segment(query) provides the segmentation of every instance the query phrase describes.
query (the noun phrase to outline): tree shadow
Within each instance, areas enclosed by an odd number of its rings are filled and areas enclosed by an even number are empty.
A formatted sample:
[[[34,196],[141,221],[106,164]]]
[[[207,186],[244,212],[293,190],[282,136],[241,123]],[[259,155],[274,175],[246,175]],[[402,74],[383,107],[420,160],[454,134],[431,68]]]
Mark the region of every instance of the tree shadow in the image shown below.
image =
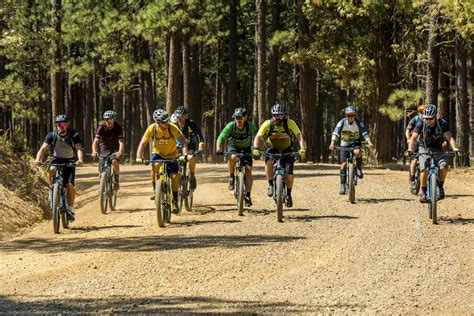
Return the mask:
[[[69,230],[73,231],[77,231],[88,232],[101,230],[119,228],[132,228],[143,227],[139,225],[111,225],[109,226],[90,226],[74,227],[70,227]]]
[[[171,227],[185,227],[202,225],[207,224],[225,223],[229,224],[234,223],[239,223],[242,221],[240,220],[202,220],[204,221],[196,220],[192,220],[188,221],[184,221],[174,222]]]
[[[94,238],[82,239],[72,238],[64,239],[30,238],[13,241],[0,245],[0,250],[8,252],[18,252],[26,249],[41,252],[53,253],[56,252],[81,252],[95,250],[104,250],[129,252],[156,251],[165,251],[181,249],[192,249],[217,247],[228,248],[254,247],[269,243],[290,242],[305,238],[292,236],[259,235],[241,236],[191,236],[173,235],[167,236],[157,235],[155,236],[144,236],[121,238]]]
[[[284,219],[290,221],[299,221],[308,222],[325,219],[334,219],[341,220],[354,219],[358,219],[359,217],[350,216],[344,215],[325,215],[317,216],[309,215],[305,215],[303,216],[284,216]]]
[[[11,296],[1,295],[0,300],[0,314],[74,314],[79,311],[83,314],[114,314],[118,313],[135,314],[173,314],[194,315],[199,314],[240,315],[244,314],[253,315],[261,313],[265,314],[310,313],[328,313],[340,311],[361,311],[365,309],[366,305],[334,304],[325,305],[313,304],[299,304],[286,301],[266,301],[227,299],[199,296],[154,296],[139,298],[134,298],[122,296],[112,296],[100,299],[90,298],[48,299],[42,297],[32,297],[30,301],[16,300]]]
[[[472,194],[448,194],[450,195],[446,195],[445,199],[456,199],[466,197],[473,197],[474,195]]]
[[[446,224],[452,224],[465,225],[474,224],[474,218],[453,217],[450,216],[442,216],[438,218],[438,222],[443,222]]]
[[[356,198],[356,202],[360,202],[370,204],[374,204],[386,202],[395,201],[413,201],[413,199],[403,198]]]

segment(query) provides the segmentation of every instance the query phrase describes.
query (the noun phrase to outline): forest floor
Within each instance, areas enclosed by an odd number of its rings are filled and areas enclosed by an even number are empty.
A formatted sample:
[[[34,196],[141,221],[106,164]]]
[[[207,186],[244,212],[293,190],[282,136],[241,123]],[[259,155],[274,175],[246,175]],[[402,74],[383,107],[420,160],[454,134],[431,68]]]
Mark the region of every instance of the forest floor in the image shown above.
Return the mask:
[[[42,221],[19,235],[5,239],[0,244],[0,314],[49,313],[269,313],[425,313],[474,314],[474,170],[457,170],[449,174],[446,186],[447,198],[439,203],[439,225],[432,225],[428,218],[426,205],[422,205],[408,192],[407,173],[399,168],[365,168],[365,176],[357,186],[356,204],[350,204],[345,196],[338,195],[339,177],[337,165],[296,164],[295,170],[294,207],[284,212],[284,223],[277,222],[274,202],[266,196],[266,182],[263,175],[263,164],[259,162],[255,166],[254,206],[245,210],[243,218],[237,215],[234,198],[227,188],[227,173],[225,164],[198,164],[198,187],[195,193],[195,210],[172,217],[172,223],[164,228],[157,227],[154,202],[149,199],[151,191],[148,167],[123,166],[117,211],[101,215],[98,202],[98,180],[96,167],[77,168],[77,191],[76,220],[69,229],[54,235],[51,221]]]

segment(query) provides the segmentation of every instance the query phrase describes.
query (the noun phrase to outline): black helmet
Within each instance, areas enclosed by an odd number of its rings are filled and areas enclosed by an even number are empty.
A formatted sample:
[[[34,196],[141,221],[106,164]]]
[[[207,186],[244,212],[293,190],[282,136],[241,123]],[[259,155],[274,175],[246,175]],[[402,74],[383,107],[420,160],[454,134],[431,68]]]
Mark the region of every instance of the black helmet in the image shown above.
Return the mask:
[[[187,114],[187,109],[183,106],[178,106],[175,111],[174,114],[178,117],[182,116]]]
[[[432,118],[436,116],[437,114],[437,109],[436,105],[432,104],[427,104],[424,110],[423,111],[423,118]]]
[[[165,110],[161,109],[158,109],[153,112],[153,118],[155,121],[156,122],[161,122],[165,123],[169,121],[170,120],[170,116]]]
[[[55,119],[55,123],[65,122],[68,123],[68,118],[66,114],[61,114],[57,115]]]
[[[246,109],[242,107],[239,107],[235,109],[233,114],[232,116],[233,118],[246,116],[247,115],[246,110]]]
[[[277,103],[273,105],[271,109],[271,114],[274,115],[283,115],[285,114],[285,110],[284,106],[278,103]]]
[[[106,110],[108,111],[104,112],[103,117],[105,119],[115,119],[117,117],[117,113],[115,111],[111,110]]]

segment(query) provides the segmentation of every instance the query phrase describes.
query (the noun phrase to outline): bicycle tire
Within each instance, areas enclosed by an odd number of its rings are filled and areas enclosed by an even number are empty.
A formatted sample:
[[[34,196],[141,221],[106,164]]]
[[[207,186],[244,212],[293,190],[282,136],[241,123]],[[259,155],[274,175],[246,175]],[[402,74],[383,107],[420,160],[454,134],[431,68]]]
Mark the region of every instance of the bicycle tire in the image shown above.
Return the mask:
[[[431,197],[429,202],[431,206],[431,214],[432,224],[437,224],[437,188],[438,184],[437,183],[437,178],[435,174],[431,175],[430,184]]]
[[[412,194],[414,195],[418,195],[418,192],[419,194],[421,184],[420,179],[420,171],[418,167],[418,165],[416,169],[415,180],[415,190],[413,190]]]
[[[237,186],[237,204],[238,214],[239,216],[243,216],[244,204],[244,174],[243,172],[239,172],[236,180],[238,181]]]
[[[107,185],[109,180],[107,177],[107,172],[102,172],[100,176],[100,185],[99,189],[100,195],[100,207],[102,215],[107,213],[107,205],[108,201],[107,190]]]
[[[69,227],[69,220],[67,216],[66,209],[63,209],[61,213],[61,218],[62,226],[64,229],[68,229]],[[64,198],[67,202],[67,190],[64,195]]]
[[[110,177],[109,180],[109,188],[108,192],[110,192],[108,202],[109,206],[111,211],[115,211],[116,209],[117,196],[118,192],[115,189],[114,178],[115,180],[115,174],[112,167],[112,172]]]
[[[349,163],[348,170],[349,168],[348,177],[348,181],[349,195],[349,199],[350,203],[354,204],[355,202],[355,185],[354,181],[355,177],[355,172],[354,163]]]
[[[186,178],[186,182],[184,187],[186,191],[186,195],[184,198],[184,204],[187,212],[191,212],[192,211],[193,199],[193,190],[191,190],[190,185],[190,177],[191,175],[189,170],[188,168]]]
[[[284,196],[283,187],[284,187],[283,183],[284,179],[283,175],[277,175],[276,177],[275,184],[276,196],[277,214],[277,218],[278,222],[283,222],[283,202]]]
[[[158,226],[160,227],[164,227],[165,219],[165,210],[162,202],[164,201],[165,195],[163,191],[163,180],[159,178],[156,182],[155,187],[155,203],[157,216]]]
[[[52,209],[53,225],[53,229],[55,233],[59,233],[60,231],[60,198],[59,185],[57,182],[53,184],[53,194]]]

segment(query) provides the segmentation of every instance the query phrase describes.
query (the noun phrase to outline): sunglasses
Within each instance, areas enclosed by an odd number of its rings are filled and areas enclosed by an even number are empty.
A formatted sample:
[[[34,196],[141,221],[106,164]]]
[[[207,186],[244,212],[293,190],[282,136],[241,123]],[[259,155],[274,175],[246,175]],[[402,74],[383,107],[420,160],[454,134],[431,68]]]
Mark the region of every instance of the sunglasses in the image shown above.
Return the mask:
[[[66,128],[68,124],[69,123],[64,122],[61,122],[57,123],[57,126],[61,128]]]
[[[276,114],[272,116],[277,119],[282,119],[283,117],[283,115],[281,114]]]
[[[431,118],[424,118],[425,120],[430,121],[434,120],[436,118],[433,117]]]
[[[236,116],[235,119],[241,121],[239,120],[244,120],[244,117],[242,116]]]
[[[355,118],[356,115],[346,115],[347,118]]]

